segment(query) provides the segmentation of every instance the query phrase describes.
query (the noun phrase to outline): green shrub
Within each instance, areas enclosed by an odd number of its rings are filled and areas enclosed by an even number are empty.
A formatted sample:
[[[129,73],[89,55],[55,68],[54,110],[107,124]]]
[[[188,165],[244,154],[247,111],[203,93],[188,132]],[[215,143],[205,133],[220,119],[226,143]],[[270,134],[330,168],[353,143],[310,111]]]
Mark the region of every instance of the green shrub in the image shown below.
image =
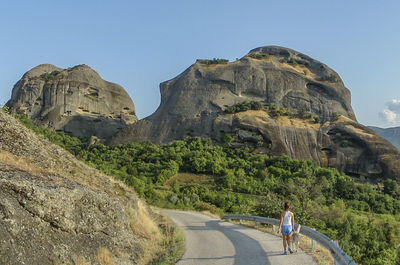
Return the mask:
[[[39,78],[45,81],[47,81],[55,79],[55,77],[61,72],[56,70],[54,71],[53,71],[50,73],[44,73],[39,76]]]
[[[309,113],[311,112],[305,111],[307,110],[303,108],[299,113],[298,111],[297,117],[303,119],[313,119],[314,115],[315,114]]]
[[[258,59],[261,60],[259,59],[269,58],[269,55],[267,54],[255,53],[251,53],[249,54],[248,55],[248,56],[254,59]]]
[[[10,108],[7,106],[5,105],[0,108],[0,109],[3,113],[10,114]]]
[[[309,63],[307,61],[299,59],[291,58],[287,61],[287,63],[295,66],[296,65],[301,64],[299,65],[309,66]]]
[[[254,101],[249,101],[251,102],[244,101],[246,102],[242,102],[229,107],[224,110],[224,113],[231,114],[245,111],[250,110],[260,110],[264,108],[264,106],[262,102]]]
[[[230,61],[226,59],[214,58],[212,60],[208,59],[198,59],[197,61],[201,64],[211,65],[214,64],[226,64]]]
[[[328,74],[330,75],[326,75],[316,78],[317,81],[326,81],[334,83],[339,81],[339,79],[337,75],[333,74]]]
[[[333,112],[332,117],[332,121],[337,121],[339,118],[340,114],[337,112]]]

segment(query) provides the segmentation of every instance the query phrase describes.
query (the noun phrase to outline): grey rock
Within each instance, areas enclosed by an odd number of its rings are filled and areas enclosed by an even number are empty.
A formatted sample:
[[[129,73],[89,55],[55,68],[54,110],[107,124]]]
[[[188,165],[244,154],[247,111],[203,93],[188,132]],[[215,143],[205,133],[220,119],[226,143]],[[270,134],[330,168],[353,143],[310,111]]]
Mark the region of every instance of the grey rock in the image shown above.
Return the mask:
[[[216,118],[212,128],[218,128],[215,135],[215,140],[225,132],[235,136],[233,144],[251,144],[252,140],[243,138],[243,130],[247,130],[252,136],[259,135],[264,144],[256,149],[256,152],[265,153],[271,155],[279,155],[284,154],[294,158],[312,160],[325,167],[335,167],[340,171],[359,179],[367,179],[374,182],[387,178],[400,178],[400,153],[388,141],[377,135],[373,130],[341,115],[338,120],[321,124],[317,124],[312,121],[285,117],[273,118],[263,111],[248,111],[242,113],[222,115]]]
[[[109,138],[119,130],[137,121],[134,104],[129,96],[123,88],[116,84],[105,81],[92,69],[85,65],[80,65],[66,69],[62,69],[50,64],[42,64],[28,71],[15,85],[13,89],[11,98],[7,103],[11,110],[16,112],[25,114],[39,124],[43,125],[58,131],[63,131],[71,135],[79,137],[89,137],[93,135],[102,138]]]
[[[326,65],[294,50],[275,46],[268,46],[255,49],[241,59],[234,62],[221,64],[205,64],[199,60],[178,76],[160,84],[161,103],[155,113],[117,133],[108,144],[127,143],[133,141],[149,141],[162,144],[187,137],[209,137],[218,142],[223,134],[228,133],[234,136],[232,147],[242,146],[246,144],[257,143],[256,152],[272,155],[286,154],[294,158],[315,160],[321,166],[335,167],[342,171],[355,177],[372,179],[400,177],[399,154],[392,145],[367,128],[359,124],[352,109],[350,92],[344,85],[338,74]],[[289,109],[294,112],[308,111],[320,119],[321,123],[315,124],[311,121],[285,118],[274,118],[262,111],[248,111],[236,114],[225,114],[224,110],[233,105],[245,101],[258,101]]]
[[[205,136],[210,135],[212,122],[224,109],[235,104],[246,101],[261,101],[267,103],[273,103],[278,107],[284,107],[299,111],[303,109],[316,115],[323,121],[331,120],[336,113],[356,120],[355,116],[350,103],[350,92],[344,85],[337,73],[325,65],[305,55],[290,49],[274,46],[268,46],[255,49],[238,61],[225,64],[205,65],[199,60],[174,79],[161,83],[160,87],[161,95],[161,103],[157,111],[133,127],[130,140],[125,138],[129,133],[123,132],[114,138],[111,143],[123,142],[145,138],[157,143],[166,143],[175,139],[180,139],[189,133],[195,136]],[[251,58],[250,54],[259,54],[267,57],[260,59]],[[290,60],[301,62],[294,64]],[[146,129],[149,125],[151,129]],[[143,135],[145,131],[147,135]]]
[[[64,264],[145,264],[157,249],[148,247],[158,245],[160,237],[158,229],[144,204],[130,188],[75,159],[70,153],[38,136],[18,123],[16,120],[0,111],[0,264],[10,265],[19,264],[41,265]]]

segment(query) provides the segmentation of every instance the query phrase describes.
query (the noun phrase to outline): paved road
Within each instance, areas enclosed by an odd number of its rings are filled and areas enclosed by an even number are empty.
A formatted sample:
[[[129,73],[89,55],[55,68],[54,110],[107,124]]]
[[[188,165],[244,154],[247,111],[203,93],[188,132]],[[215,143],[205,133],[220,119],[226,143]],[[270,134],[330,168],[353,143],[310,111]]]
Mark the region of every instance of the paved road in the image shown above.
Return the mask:
[[[171,210],[163,210],[163,213],[169,215],[176,224],[185,230],[186,242],[185,254],[177,264],[182,265],[195,265],[199,264],[222,265],[304,265],[316,264],[311,257],[303,252],[300,252],[288,255],[282,255],[283,250],[281,238],[253,229],[211,218],[205,215],[197,213]]]

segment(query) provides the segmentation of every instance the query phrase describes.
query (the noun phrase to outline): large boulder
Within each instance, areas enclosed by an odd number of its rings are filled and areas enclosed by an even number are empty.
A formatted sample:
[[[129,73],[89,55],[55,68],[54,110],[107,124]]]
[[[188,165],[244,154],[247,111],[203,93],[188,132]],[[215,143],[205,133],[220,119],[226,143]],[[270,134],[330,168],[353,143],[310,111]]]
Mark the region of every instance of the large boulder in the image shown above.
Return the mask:
[[[146,264],[158,249],[149,247],[158,245],[161,238],[159,231],[145,204],[136,195],[132,189],[75,159],[73,155],[61,148],[38,136],[20,124],[16,120],[0,111],[0,264],[38,264],[42,265],[61,264]]]
[[[113,137],[109,144],[126,143],[132,141],[150,141],[163,144],[190,136],[209,137],[218,142],[224,134],[233,135],[232,147],[248,144],[254,144],[259,152],[273,155],[286,154],[294,158],[311,159],[323,166],[335,167],[342,171],[355,177],[374,179],[392,177],[400,177],[399,153],[391,144],[377,135],[371,130],[357,123],[355,115],[352,109],[350,92],[345,86],[337,73],[324,64],[294,50],[275,46],[268,46],[255,49],[239,60],[229,63],[222,60],[199,60],[177,77],[160,84],[161,103],[158,109],[150,116],[124,129]],[[264,111],[247,111],[231,114],[225,112],[228,108],[245,101],[254,101],[280,109],[285,108],[295,115],[280,117],[271,115]],[[303,114],[313,114],[314,120],[307,118],[298,118]]]
[[[109,138],[119,130],[137,121],[134,104],[125,90],[119,85],[105,81],[101,78],[97,72],[85,65],[80,65],[66,69],[62,69],[50,64],[42,64],[25,73],[21,79],[15,85],[13,89],[11,99],[6,103],[14,112],[26,114],[26,115],[41,125],[79,137],[86,137],[95,136],[99,138]]]

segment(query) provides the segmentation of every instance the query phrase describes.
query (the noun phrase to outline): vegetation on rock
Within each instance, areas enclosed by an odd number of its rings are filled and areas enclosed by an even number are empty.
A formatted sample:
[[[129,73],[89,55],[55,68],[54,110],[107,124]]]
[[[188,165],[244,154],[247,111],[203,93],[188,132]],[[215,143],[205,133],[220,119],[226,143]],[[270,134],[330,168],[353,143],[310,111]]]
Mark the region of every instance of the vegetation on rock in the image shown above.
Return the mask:
[[[320,77],[315,79],[318,81],[326,81],[334,83],[339,81],[339,80],[337,76],[333,74],[328,74],[330,75]]]
[[[55,77],[61,72],[59,71],[55,70],[49,73],[44,73],[39,76],[39,78],[45,81],[47,81],[55,79]]]
[[[249,53],[251,54],[246,55],[254,59],[261,59],[268,58],[271,56],[267,54],[253,53]]]
[[[257,101],[246,101],[234,105],[229,107],[224,110],[224,113],[228,114],[232,114],[249,110],[263,110],[270,114],[272,117],[289,116],[294,118],[298,118],[307,120],[308,119],[312,119],[316,124],[321,122],[320,118],[309,112],[303,109],[296,113],[292,110],[288,109],[289,108],[278,107],[273,103],[268,104]]]
[[[310,65],[308,61],[307,63],[307,61],[293,58],[291,58],[286,62],[292,65],[296,65],[300,64],[301,65],[308,66]]]
[[[214,64],[226,64],[230,61],[226,59],[216,58],[211,59],[213,60],[207,59],[198,59],[197,61],[201,64],[211,65]]]

